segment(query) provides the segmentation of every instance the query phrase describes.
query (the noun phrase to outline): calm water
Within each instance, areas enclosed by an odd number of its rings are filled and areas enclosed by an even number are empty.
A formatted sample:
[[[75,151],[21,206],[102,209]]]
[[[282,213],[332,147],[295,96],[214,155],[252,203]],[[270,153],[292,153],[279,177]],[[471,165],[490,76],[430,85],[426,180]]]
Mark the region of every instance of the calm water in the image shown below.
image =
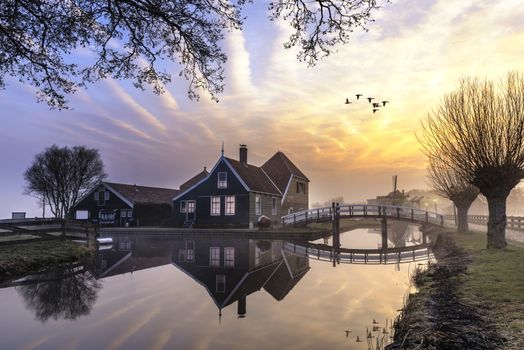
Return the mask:
[[[156,237],[135,235],[131,237],[115,236],[113,247],[101,250],[92,266],[81,266],[34,276],[39,284],[27,279],[17,281],[17,286],[0,289],[0,349],[266,349],[270,348],[311,349],[326,348],[367,349],[366,326],[371,332],[374,318],[382,328],[386,320],[394,318],[409,288],[409,273],[420,262],[395,265],[362,265],[341,264],[333,267],[331,263],[309,259],[286,250],[286,241],[272,240],[187,237]],[[341,234],[342,246],[361,248],[376,248],[381,241],[380,234],[371,229],[360,229]],[[409,245],[415,243],[418,230],[410,226],[403,236]],[[402,244],[394,233],[390,232],[388,245]],[[357,344],[356,336],[365,341]]]

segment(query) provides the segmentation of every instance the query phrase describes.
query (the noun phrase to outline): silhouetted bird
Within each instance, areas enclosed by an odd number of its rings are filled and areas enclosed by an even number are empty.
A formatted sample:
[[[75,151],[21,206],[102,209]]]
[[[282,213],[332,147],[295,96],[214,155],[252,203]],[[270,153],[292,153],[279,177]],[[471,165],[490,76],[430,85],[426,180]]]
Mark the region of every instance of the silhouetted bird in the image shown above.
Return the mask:
[[[356,94],[357,101],[358,100],[359,100],[360,97],[364,95],[361,94]]]
[[[380,110],[378,108],[374,108],[373,111],[374,114],[378,111]]]
[[[380,103],[374,103],[372,104],[374,108],[379,108],[380,107]]]
[[[371,97],[366,98],[368,99],[369,103],[371,103],[371,101],[375,98]]]
[[[357,342],[362,342],[364,341],[360,340],[359,336],[357,336],[356,341]]]
[[[352,103],[352,101],[351,103],[347,97],[345,103],[345,104],[349,104]]]
[[[382,101],[382,105],[384,106],[388,103],[390,102],[388,101]]]
[[[373,324],[379,324],[374,318],[373,320]]]
[[[347,337],[349,336],[349,332],[350,333],[352,332],[349,330],[345,330],[346,334],[346,338]]]

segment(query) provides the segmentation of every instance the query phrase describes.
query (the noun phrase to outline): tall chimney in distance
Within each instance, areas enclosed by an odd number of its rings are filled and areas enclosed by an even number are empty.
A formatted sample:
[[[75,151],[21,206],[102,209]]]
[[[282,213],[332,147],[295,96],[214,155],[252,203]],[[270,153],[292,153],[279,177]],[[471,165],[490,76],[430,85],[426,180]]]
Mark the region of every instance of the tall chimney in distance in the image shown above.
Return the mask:
[[[247,165],[247,151],[248,153],[247,146],[244,144],[240,144],[239,153],[239,160],[241,164],[246,165]]]

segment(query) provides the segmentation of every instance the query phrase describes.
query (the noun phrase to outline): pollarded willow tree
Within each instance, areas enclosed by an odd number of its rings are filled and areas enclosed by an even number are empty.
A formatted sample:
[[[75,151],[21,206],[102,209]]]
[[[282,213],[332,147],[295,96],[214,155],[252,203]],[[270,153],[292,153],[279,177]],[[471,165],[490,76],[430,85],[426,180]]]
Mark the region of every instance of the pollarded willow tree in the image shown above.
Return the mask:
[[[476,186],[487,199],[489,212],[488,229],[488,248],[501,248],[506,246],[505,234],[506,222],[506,200],[511,191],[524,177],[524,76],[517,72],[510,72],[500,84],[496,84],[492,81],[473,78],[465,78],[461,80],[456,90],[445,96],[436,110],[430,114],[422,124],[423,131],[419,138],[427,155],[431,158],[439,157],[445,165],[457,171],[459,175],[472,185]]]
[[[473,202],[477,197],[479,193],[479,189],[469,183],[456,171],[443,161],[441,157],[434,157],[429,159],[429,163],[427,171],[427,175],[434,193],[442,197],[447,198],[453,202],[457,209],[457,224],[459,232],[469,232],[468,217],[468,212]]]
[[[198,98],[198,90],[208,91],[214,100],[223,89],[224,70],[223,66],[227,58],[221,47],[221,41],[229,30],[242,28],[244,18],[242,9],[252,0],[2,0],[0,4],[0,89],[5,87],[6,77],[10,76],[37,87],[39,98],[55,108],[67,108],[66,95],[87,84],[108,77],[133,80],[136,87],[143,89],[150,84],[154,92],[162,93],[164,84],[170,81],[171,75],[159,62],[166,59],[180,64],[180,74],[189,81],[188,92],[189,98]],[[320,58],[336,50],[336,45],[347,43],[351,32],[358,28],[366,30],[365,26],[371,19],[372,12],[390,0],[276,0],[268,4],[269,19],[274,20],[282,19],[292,27],[292,33],[284,47],[299,47],[298,59],[312,65]],[[79,49],[83,54],[78,57]]]

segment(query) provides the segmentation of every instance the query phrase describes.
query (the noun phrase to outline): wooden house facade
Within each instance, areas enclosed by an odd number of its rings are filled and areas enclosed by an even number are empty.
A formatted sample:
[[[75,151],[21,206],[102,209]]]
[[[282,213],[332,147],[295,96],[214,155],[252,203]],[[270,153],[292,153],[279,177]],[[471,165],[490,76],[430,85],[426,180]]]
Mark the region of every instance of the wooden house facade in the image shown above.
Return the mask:
[[[197,227],[254,227],[261,216],[265,216],[275,223],[280,222],[281,216],[287,214],[290,206],[308,208],[308,191],[307,187],[309,180],[300,172],[302,176],[300,179],[290,172],[283,161],[273,161],[266,168],[274,174],[283,177],[287,175],[287,181],[294,184],[301,180],[305,187],[300,187],[302,191],[298,197],[292,197],[290,191],[282,191],[264,168],[249,164],[247,160],[247,149],[246,145],[241,145],[239,152],[239,160],[232,159],[222,155],[213,168],[205,177],[179,193],[173,200],[173,210],[174,222],[176,226]],[[276,155],[282,154],[288,162],[293,164],[279,151]]]
[[[160,226],[163,220],[170,218],[172,213],[171,200],[175,195],[179,193],[179,190],[115,183],[105,182],[101,182],[82,197],[73,207],[71,211],[72,216],[78,220],[88,220],[94,223],[104,226]]]

